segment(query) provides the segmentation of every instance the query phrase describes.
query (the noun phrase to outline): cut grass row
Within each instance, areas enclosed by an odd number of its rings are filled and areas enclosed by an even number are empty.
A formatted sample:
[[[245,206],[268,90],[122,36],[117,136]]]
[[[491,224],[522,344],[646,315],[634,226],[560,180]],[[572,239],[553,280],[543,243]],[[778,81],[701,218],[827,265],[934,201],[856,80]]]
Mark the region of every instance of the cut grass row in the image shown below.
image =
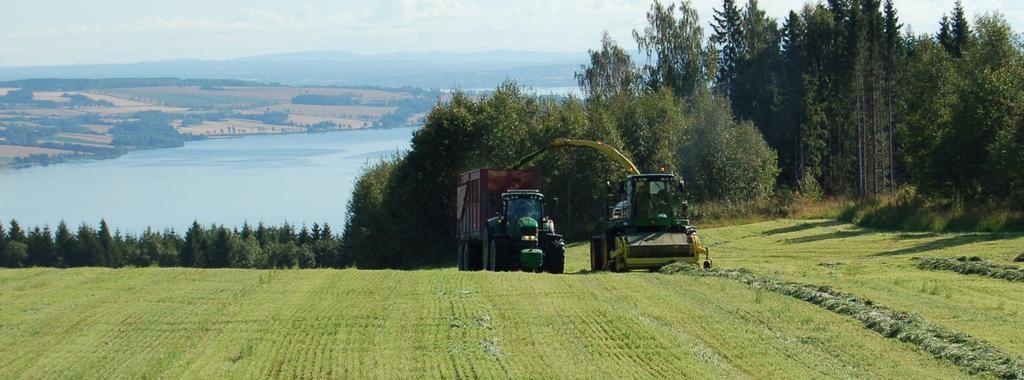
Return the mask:
[[[1002,280],[942,271],[927,271],[918,269],[914,258],[976,256],[997,262],[1010,262],[1024,245],[1024,234],[994,234],[988,233],[954,234],[879,232],[828,220],[803,221],[783,220],[749,225],[712,229],[704,232],[703,240],[709,244],[717,265],[728,268],[746,268],[781,280],[826,286],[842,292],[861,296],[902,311],[918,314],[936,324],[982,339],[1014,355],[1024,355],[1024,295],[1020,291],[1020,285]]]
[[[997,264],[976,256],[968,257],[962,256],[955,259],[945,258],[926,258],[919,261],[917,265],[918,269],[939,270],[945,270],[963,274],[978,275],[1001,279],[1014,282],[1024,282],[1024,270],[1015,266]]]
[[[714,268],[710,270],[703,270],[687,264],[674,264],[662,268],[661,273],[670,274],[685,274],[693,276],[727,278],[744,284],[758,290],[762,289],[795,298],[816,305],[833,312],[853,318],[864,323],[865,327],[887,337],[913,344],[936,357],[953,363],[972,373],[1007,379],[1024,378],[1024,359],[1004,352],[989,343],[976,338],[932,323],[917,315],[894,310],[857,296],[835,291],[827,287],[782,281],[742,269],[728,269]]]

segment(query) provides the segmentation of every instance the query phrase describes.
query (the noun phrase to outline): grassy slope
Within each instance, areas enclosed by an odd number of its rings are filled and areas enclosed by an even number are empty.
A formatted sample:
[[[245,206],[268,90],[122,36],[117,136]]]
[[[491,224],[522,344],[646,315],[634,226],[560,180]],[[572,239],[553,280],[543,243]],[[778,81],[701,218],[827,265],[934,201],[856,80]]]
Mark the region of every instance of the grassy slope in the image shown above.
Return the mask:
[[[915,269],[914,257],[951,257],[975,255],[1008,265],[1024,248],[1024,234],[950,234],[879,232],[826,220],[812,221],[795,221],[789,220],[707,230],[703,235],[705,242],[710,243],[717,265],[725,267],[743,267],[787,280],[830,286],[838,290],[859,295],[900,310],[915,312],[934,322],[988,341],[1013,354],[1024,356],[1024,294],[1022,285],[1002,280],[954,273]]]
[[[873,334],[855,321],[781,295],[751,289],[730,280],[644,273],[551,275],[511,273],[461,273],[450,269],[415,271],[306,270],[299,271],[151,269],[0,270],[0,377],[137,377],[145,375],[172,377],[407,377],[412,375],[450,377],[638,377],[815,378],[827,377],[888,378],[962,378],[965,373],[908,345]],[[824,222],[783,221],[705,231],[706,240],[719,242],[712,251],[721,266],[742,266],[805,282],[834,284],[839,289],[865,295],[899,309],[916,310],[929,318],[988,340],[1019,355],[1021,343],[1014,326],[1021,326],[1019,284],[978,277],[913,269],[908,256],[976,254],[1003,259],[1021,239],[957,245],[945,251],[921,251],[922,247],[951,245],[953,236],[913,237],[895,249],[919,247],[913,254],[872,257],[899,235],[862,233]],[[579,272],[587,265],[586,246],[575,246],[569,251],[568,271]],[[967,314],[966,309],[988,301],[996,304]],[[824,261],[847,263],[832,269],[816,265]]]

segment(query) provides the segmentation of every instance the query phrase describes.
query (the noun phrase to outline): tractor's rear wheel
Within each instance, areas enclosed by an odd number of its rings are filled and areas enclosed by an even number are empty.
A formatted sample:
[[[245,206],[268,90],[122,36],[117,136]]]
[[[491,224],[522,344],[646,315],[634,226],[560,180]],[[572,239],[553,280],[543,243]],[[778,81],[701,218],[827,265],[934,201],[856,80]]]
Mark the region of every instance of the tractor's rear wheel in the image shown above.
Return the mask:
[[[602,243],[602,238],[599,236],[592,238],[590,242],[591,264],[591,271],[599,271],[605,269],[604,257]]]
[[[543,267],[546,272],[554,274],[560,274],[564,273],[564,266],[565,252],[563,247],[553,244],[549,249],[545,250],[543,258]]]

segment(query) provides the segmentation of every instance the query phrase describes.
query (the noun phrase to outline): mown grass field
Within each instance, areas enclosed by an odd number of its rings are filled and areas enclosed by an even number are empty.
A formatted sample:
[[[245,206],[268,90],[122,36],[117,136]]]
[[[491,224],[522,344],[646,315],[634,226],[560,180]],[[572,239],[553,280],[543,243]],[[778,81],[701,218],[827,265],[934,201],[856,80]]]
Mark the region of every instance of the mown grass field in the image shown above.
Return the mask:
[[[409,271],[118,269],[33,269],[0,271],[0,378],[97,378],[182,377],[194,378],[311,377],[319,378],[492,377],[541,378],[960,378],[969,376],[959,368],[909,345],[874,333],[855,320],[793,298],[752,288],[727,279],[644,273],[586,273],[587,247],[579,245],[570,248],[566,275],[511,273],[466,273],[448,269]],[[1024,237],[1017,235],[936,235],[877,233],[827,221],[778,221],[702,231],[720,267],[743,267],[791,281],[827,285],[903,310],[920,313],[931,321],[990,342],[1011,354],[1024,355],[1021,284],[990,278],[916,269],[911,257],[977,255],[1006,263],[1024,248]]]

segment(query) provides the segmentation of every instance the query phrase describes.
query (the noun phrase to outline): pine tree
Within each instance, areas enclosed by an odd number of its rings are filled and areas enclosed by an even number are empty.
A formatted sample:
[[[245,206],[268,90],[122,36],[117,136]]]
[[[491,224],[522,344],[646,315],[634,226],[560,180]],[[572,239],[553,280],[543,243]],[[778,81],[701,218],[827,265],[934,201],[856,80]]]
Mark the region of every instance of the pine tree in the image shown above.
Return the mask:
[[[897,76],[898,72],[897,61],[900,57],[900,33],[901,25],[894,5],[893,0],[885,0],[884,11],[884,29],[885,37],[883,55],[883,62],[885,82],[884,87],[885,107],[886,111],[885,124],[888,141],[887,147],[888,151],[888,183],[890,192],[895,191],[896,187],[896,161],[896,137],[897,91]]]
[[[186,232],[184,245],[179,252],[179,261],[182,267],[199,267],[202,262],[203,251],[205,236],[202,226],[195,220]]]
[[[944,15],[943,16],[940,21],[940,29],[938,33],[936,38],[939,43],[948,53],[952,54],[954,50],[954,45],[953,38],[951,30],[951,24],[948,16]]]
[[[229,230],[223,226],[213,228],[215,229],[215,233],[211,248],[206,254],[208,257],[207,267],[214,268],[224,268],[230,266],[231,256],[231,238]]]
[[[101,265],[99,256],[103,250],[96,231],[84,223],[78,228],[75,249],[74,259],[75,266],[97,266]]]
[[[314,242],[322,239],[322,232],[321,228],[318,223],[314,223],[312,229],[312,238]]]
[[[326,223],[324,223],[323,228],[321,234],[323,240],[333,240],[334,238],[333,233],[331,230],[330,226]]]
[[[28,234],[28,265],[33,266],[51,267],[56,266],[57,262],[56,257],[56,250],[51,231],[48,226],[42,229],[36,227]]]
[[[7,259],[6,247],[7,243],[7,236],[3,227],[3,223],[0,223],[0,266],[6,267]]]
[[[8,232],[7,241],[15,241],[23,243],[27,243],[27,238],[25,233],[20,226],[20,225],[16,220],[12,219],[10,222],[10,228]]]
[[[63,220],[58,225],[55,238],[55,247],[57,259],[59,266],[67,266],[74,264],[75,238]]]
[[[950,31],[950,46],[949,50],[952,55],[957,58],[961,57],[963,52],[968,46],[971,33],[969,23],[965,16],[965,13],[960,0],[955,1],[952,17]]]
[[[98,235],[99,244],[101,249],[97,256],[99,260],[98,265],[112,267],[116,266],[115,260],[113,256],[113,238],[107,222],[105,220],[101,219]]]
[[[729,98],[735,91],[740,51],[742,50],[743,34],[740,11],[733,0],[723,0],[722,10],[715,9],[712,40],[719,52],[717,68],[716,89]]]

